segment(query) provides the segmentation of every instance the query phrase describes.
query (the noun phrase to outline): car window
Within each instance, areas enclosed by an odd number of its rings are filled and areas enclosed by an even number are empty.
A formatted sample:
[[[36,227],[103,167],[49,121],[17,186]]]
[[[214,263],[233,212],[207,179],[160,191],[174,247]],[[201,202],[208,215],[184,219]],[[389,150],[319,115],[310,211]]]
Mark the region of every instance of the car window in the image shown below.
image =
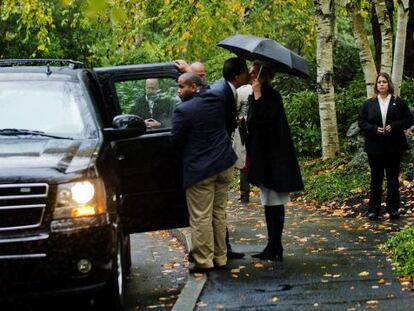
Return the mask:
[[[0,81],[0,128],[4,128],[23,129],[35,131],[41,131],[53,135],[66,136],[74,138],[84,138],[97,137],[96,126],[91,115],[78,83],[66,81],[41,81],[25,80],[23,81],[15,80],[13,81]]]
[[[158,78],[156,79],[149,79],[133,80],[116,82],[115,87],[119,103],[123,114],[132,114],[137,115],[145,120],[150,119],[154,119],[160,123],[160,128],[171,128],[171,121],[174,109],[181,102],[177,94],[177,82],[170,78]]]

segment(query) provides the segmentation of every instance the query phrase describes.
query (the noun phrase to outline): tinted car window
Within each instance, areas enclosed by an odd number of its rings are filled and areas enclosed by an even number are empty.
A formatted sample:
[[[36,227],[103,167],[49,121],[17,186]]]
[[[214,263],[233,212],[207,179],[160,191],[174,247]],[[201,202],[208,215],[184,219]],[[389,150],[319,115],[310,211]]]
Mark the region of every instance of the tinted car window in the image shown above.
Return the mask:
[[[175,80],[167,78],[160,78],[156,79],[148,79],[124,81],[115,83],[117,95],[121,109],[123,114],[134,114],[146,119],[153,118],[161,123],[161,128],[167,128],[171,127],[171,122],[173,111],[180,101],[177,95],[177,84]]]
[[[25,81],[0,81],[0,129],[9,128],[23,129],[46,132],[47,134],[65,136],[76,138],[87,138],[96,137],[96,127],[84,98],[81,94],[79,83],[64,81]]]

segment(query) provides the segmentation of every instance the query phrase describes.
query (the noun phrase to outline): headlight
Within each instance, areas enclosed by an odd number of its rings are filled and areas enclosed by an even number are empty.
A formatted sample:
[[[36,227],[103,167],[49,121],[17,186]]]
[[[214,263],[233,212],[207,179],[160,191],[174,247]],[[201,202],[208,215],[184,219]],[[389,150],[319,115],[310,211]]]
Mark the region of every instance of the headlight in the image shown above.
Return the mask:
[[[71,183],[62,184],[58,185],[57,192],[57,197],[53,217],[55,219],[74,218],[78,217],[93,216],[103,214],[106,212],[105,201],[105,194],[103,182],[98,179],[94,180],[88,180]]]

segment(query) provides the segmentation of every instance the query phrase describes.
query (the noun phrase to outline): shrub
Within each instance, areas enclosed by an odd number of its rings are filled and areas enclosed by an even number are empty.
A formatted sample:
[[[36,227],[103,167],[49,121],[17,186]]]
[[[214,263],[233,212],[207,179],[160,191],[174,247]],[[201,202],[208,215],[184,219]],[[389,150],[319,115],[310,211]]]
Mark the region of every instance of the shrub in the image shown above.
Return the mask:
[[[414,227],[411,226],[403,230],[398,233],[392,238],[386,242],[385,246],[387,250],[391,253],[393,264],[396,268],[398,274],[414,278]]]
[[[321,135],[319,123],[318,97],[316,92],[308,91],[301,91],[303,92],[293,93],[285,96],[284,100],[287,117],[290,125],[292,137],[293,138],[298,155],[305,157],[315,156],[319,156],[321,151]]]
[[[319,159],[308,162],[304,161],[301,162],[302,173],[305,184],[305,191],[304,198],[307,200],[315,201],[320,204],[323,204],[334,201],[342,202],[359,193],[368,191],[366,187],[369,187],[369,174],[367,170],[348,165],[350,158],[343,156],[332,160],[324,161]]]
[[[414,80],[413,78],[409,78],[402,81],[400,91],[401,97],[405,100],[406,100],[411,109],[413,109],[414,107]]]

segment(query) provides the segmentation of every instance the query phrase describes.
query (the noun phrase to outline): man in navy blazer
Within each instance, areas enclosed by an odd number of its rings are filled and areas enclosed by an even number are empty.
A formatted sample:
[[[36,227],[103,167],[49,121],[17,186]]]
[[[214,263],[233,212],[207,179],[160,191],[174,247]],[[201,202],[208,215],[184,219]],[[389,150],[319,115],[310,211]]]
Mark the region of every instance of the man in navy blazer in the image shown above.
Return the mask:
[[[216,81],[211,87],[211,89],[223,95],[225,106],[225,112],[226,128],[229,135],[231,137],[236,128],[238,123],[237,120],[238,113],[237,108],[237,93],[236,91],[239,87],[247,84],[249,78],[247,65],[245,59],[233,57],[228,59],[224,62],[223,69],[223,79]]]
[[[231,138],[238,123],[237,118],[238,114],[237,107],[236,89],[241,86],[247,84],[249,78],[247,65],[244,59],[234,57],[226,60],[223,65],[223,79],[216,81],[211,88],[213,92],[220,97],[224,106],[224,112],[223,116],[225,120],[227,133]],[[183,60],[177,60],[176,63],[178,69],[182,72],[191,72],[197,74],[202,79],[203,83],[202,89],[205,90],[210,88],[205,81],[205,67],[200,62],[196,62],[189,65]],[[228,259],[239,259],[244,257],[244,253],[234,252],[229,241],[228,228],[226,232],[227,255]]]
[[[226,130],[225,121],[223,117],[225,111],[220,93],[208,90],[200,91],[202,84],[200,77],[193,73],[183,73],[178,80],[179,89],[178,94],[183,102],[176,109],[173,116],[172,125],[171,141],[183,151],[183,185],[186,190],[186,196],[190,217],[192,248],[191,252],[195,265],[190,268],[190,272],[207,272],[214,268],[224,268],[227,262],[225,236],[226,232],[225,213],[228,187],[232,179],[233,167],[237,157],[232,148],[231,142]]]

